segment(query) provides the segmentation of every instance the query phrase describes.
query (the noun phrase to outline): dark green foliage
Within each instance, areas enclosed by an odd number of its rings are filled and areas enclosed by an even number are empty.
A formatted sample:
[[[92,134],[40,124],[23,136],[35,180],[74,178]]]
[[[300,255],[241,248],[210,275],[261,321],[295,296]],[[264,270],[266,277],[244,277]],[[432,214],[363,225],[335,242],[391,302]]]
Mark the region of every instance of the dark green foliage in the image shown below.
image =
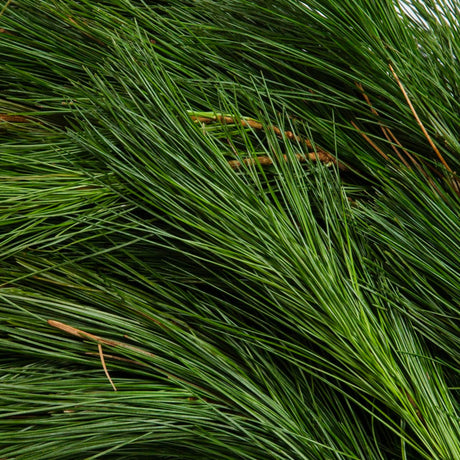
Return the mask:
[[[327,459],[460,459],[459,388],[460,212],[459,189],[459,45],[458,6],[449,1],[412,1],[413,16],[401,1],[242,1],[120,1],[22,0],[7,3],[0,16],[1,89],[0,112],[0,223],[2,230],[0,261],[0,458],[14,459],[76,459],[115,458],[296,460]],[[101,352],[116,391],[104,373]]]

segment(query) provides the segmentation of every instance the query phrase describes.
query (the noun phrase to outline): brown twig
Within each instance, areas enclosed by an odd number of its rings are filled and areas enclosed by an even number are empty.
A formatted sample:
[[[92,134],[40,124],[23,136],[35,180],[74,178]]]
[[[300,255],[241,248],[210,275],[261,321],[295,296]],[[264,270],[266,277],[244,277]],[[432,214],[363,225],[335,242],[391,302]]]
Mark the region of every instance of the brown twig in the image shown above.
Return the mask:
[[[5,33],[3,34],[14,36],[15,34],[10,31],[7,30],[3,28],[0,28],[0,33]]]
[[[379,125],[385,137],[388,141],[398,157],[409,170],[410,166],[394,144],[392,140],[396,142],[401,149],[402,147],[401,145],[389,128],[384,125],[379,121]],[[376,117],[380,117],[378,112],[373,106],[361,83],[355,83],[355,84],[361,92],[362,95],[369,107],[371,111]],[[403,148],[404,153],[409,157],[411,157],[409,153]],[[413,158],[412,161],[416,161]]]
[[[98,355],[101,357],[101,350],[98,346],[105,345],[128,349],[150,357],[157,357],[154,354],[126,343],[103,338],[76,328],[58,321],[52,320],[47,320],[48,324],[54,327],[77,337],[85,339],[89,339],[97,343],[99,351]],[[204,388],[180,378],[161,369],[158,370],[166,375],[168,379],[179,381],[184,383],[201,391],[206,392]],[[103,362],[103,356],[100,361]],[[105,367],[105,361],[102,366]]]
[[[353,126],[364,139],[381,155],[385,160],[390,161],[390,159],[374,142],[362,131],[360,129],[356,124],[354,121],[349,122],[353,125]]]
[[[327,164],[332,163],[337,165],[340,169],[344,171],[348,169],[346,165],[338,161],[333,155],[321,148],[313,145],[309,140],[296,135],[291,131],[283,131],[279,128],[273,125],[267,127],[280,137],[285,137],[292,140],[305,143],[308,149],[314,151],[308,154],[308,158],[314,161],[318,160]],[[233,117],[216,114],[217,115],[211,117],[207,116],[198,116],[192,115],[191,119],[197,122],[207,124],[218,121],[223,124],[239,124],[244,127],[250,127],[257,130],[262,130],[265,126],[256,120],[248,118],[237,119]],[[273,160],[268,156],[259,156],[257,159],[249,158],[242,161],[246,164],[251,164],[256,161],[263,165],[269,165],[273,164]],[[230,160],[229,163],[231,167],[236,169],[241,167],[241,162],[237,160]],[[300,161],[307,161],[307,156],[303,155],[296,155]]]
[[[410,165],[406,161],[394,144],[397,144],[402,150],[406,156],[413,164],[426,178],[430,180],[420,164],[402,145],[391,130],[386,126],[379,122],[379,126],[380,126],[385,137],[388,141],[398,157],[407,168],[411,169]],[[372,112],[375,116],[379,117],[379,113],[373,106],[369,98],[365,92],[361,84],[355,82],[355,84],[361,92],[365,100],[369,106]]]
[[[387,129],[387,130],[392,140],[402,149],[405,154],[418,169],[421,170],[420,164],[416,161],[414,157],[405,149],[403,147],[399,140],[396,138],[392,131],[388,128]],[[401,159],[404,163],[407,166],[403,159]]]
[[[19,115],[7,115],[9,114],[0,113],[0,120],[2,121],[14,123],[27,123],[31,121],[28,117],[23,116]]]
[[[272,157],[263,155],[265,156],[258,156],[250,158],[245,158],[241,160],[229,160],[228,163],[232,169],[239,169],[244,165],[248,166],[252,165],[259,164],[263,166],[267,166],[271,165],[275,162]],[[327,164],[329,159],[324,157],[320,152],[312,152],[307,155],[296,154],[295,157],[299,162],[305,162],[309,160],[313,160],[314,161],[318,160],[322,162]],[[288,162],[289,158],[287,155],[283,155],[283,159]]]
[[[353,126],[370,145],[384,158],[389,161],[390,159],[367,135],[359,129],[357,125],[352,120],[351,123]],[[432,178],[428,176],[426,172],[421,166],[410,154],[409,157],[414,164],[417,168],[424,176],[430,184],[436,191],[440,196],[441,194],[439,188],[435,184]]]
[[[106,339],[78,329],[55,320],[47,320],[48,324],[52,326],[77,337],[85,339],[89,339],[96,342],[96,343],[116,347],[124,348],[149,357],[155,357],[154,354],[147,351],[123,342],[115,341],[110,339]]]
[[[117,389],[112,380],[106,366],[104,356],[102,349],[102,346],[99,342],[97,345],[100,358],[103,369],[110,383],[114,390],[115,391],[117,391]]]
[[[430,145],[435,152],[441,162],[448,171],[451,172],[453,171],[451,169],[441,154],[439,150],[432,140],[420,119],[406,91],[399,78],[393,68],[391,64],[388,65],[401,90],[418,124],[428,141]]]
[[[396,153],[405,166],[411,169],[410,165],[404,159],[392,141],[398,145],[418,170],[420,172],[421,172],[430,184],[436,191],[440,195],[442,195],[439,189],[436,185],[433,180],[411,154],[404,148],[400,142],[389,128],[383,125],[379,121],[379,126],[380,126],[386,138],[390,143],[393,149]],[[369,98],[365,92],[361,84],[355,82],[355,84],[361,92],[364,98],[368,104],[373,114],[379,117],[377,110],[373,107]],[[439,171],[438,171],[430,165],[425,163],[422,158],[421,162],[424,166],[428,166],[434,173],[441,177],[443,177]],[[366,140],[370,140],[365,136]],[[363,136],[365,134],[361,133]]]

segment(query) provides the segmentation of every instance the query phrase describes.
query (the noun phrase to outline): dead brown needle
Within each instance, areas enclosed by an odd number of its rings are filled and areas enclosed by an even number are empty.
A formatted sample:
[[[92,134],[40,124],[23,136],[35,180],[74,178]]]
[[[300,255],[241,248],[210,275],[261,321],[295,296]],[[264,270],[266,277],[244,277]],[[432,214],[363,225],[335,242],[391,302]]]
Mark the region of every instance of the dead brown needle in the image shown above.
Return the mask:
[[[410,166],[405,159],[401,154],[397,148],[395,143],[402,148],[401,144],[399,142],[389,128],[385,126],[379,121],[379,125],[385,137],[388,141],[398,157],[409,170]],[[377,117],[379,117],[379,113],[377,111],[373,106],[361,83],[355,83],[355,84],[361,92],[361,93],[368,105],[372,113]],[[415,161],[405,149],[403,149],[404,152],[414,163]]]
[[[103,369],[114,391],[117,391],[117,389],[112,380],[106,366],[104,356],[102,349],[102,345],[99,343],[97,344],[100,358]]]
[[[385,160],[389,161],[390,159],[364,132],[360,130],[356,123],[353,121],[350,122],[353,126],[364,139],[381,155]]]
[[[88,339],[97,342],[97,343],[107,345],[113,347],[118,347],[130,350],[143,355],[151,357],[155,357],[154,354],[147,351],[131,345],[126,343],[100,337],[95,335],[78,329],[69,325],[53,320],[47,320],[48,324],[54,327],[73,335],[83,339]]]
[[[450,172],[452,171],[434,143],[428,133],[420,119],[412,103],[411,102],[407,93],[399,78],[393,68],[391,64],[388,65],[401,90],[417,122],[432,148],[445,168]]]

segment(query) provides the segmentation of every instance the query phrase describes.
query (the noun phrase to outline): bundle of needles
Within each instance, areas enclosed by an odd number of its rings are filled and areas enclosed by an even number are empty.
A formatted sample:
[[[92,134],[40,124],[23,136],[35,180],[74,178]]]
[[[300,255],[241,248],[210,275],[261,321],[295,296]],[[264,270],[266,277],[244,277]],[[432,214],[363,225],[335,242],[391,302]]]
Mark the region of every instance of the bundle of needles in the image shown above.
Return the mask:
[[[460,177],[460,5],[453,0],[159,0],[3,0],[0,10],[0,374],[0,458],[31,460],[126,459],[241,460],[460,460]]]

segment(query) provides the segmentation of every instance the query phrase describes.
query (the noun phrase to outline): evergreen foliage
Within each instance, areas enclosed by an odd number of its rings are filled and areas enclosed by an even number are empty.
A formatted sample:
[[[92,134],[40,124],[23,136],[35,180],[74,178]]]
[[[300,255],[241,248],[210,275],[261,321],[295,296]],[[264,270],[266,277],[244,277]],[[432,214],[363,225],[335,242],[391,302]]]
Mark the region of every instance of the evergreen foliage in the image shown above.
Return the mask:
[[[460,170],[460,6],[452,0],[276,0],[195,0],[150,2],[142,0],[9,0],[0,11],[0,227],[0,459],[245,459],[249,460],[410,459],[460,459],[460,322],[460,182],[455,172]]]

